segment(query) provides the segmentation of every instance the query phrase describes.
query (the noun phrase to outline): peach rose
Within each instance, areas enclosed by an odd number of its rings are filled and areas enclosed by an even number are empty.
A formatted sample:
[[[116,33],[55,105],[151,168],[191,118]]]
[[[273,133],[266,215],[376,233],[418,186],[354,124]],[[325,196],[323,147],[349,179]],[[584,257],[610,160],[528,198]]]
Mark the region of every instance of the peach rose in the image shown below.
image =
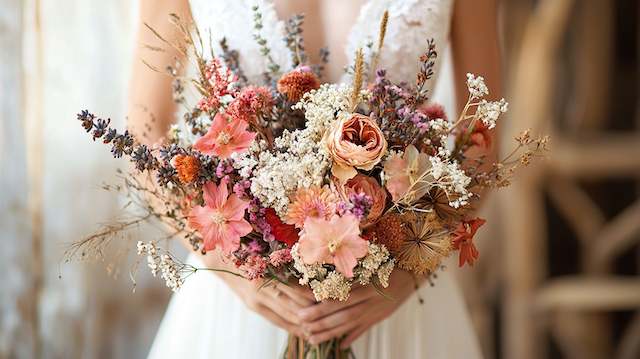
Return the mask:
[[[384,210],[386,202],[386,192],[378,183],[374,178],[362,174],[358,174],[349,180],[348,180],[345,186],[348,192],[357,193],[363,193],[372,199],[372,206],[368,215],[365,220],[365,224],[373,222],[381,216]]]
[[[346,116],[340,116],[337,122],[331,130],[327,132],[327,135],[324,140],[333,159],[332,174],[336,177],[343,183],[352,178],[357,174],[356,168],[364,170],[371,170],[381,159],[387,149],[387,143],[381,130],[369,117],[357,113]]]

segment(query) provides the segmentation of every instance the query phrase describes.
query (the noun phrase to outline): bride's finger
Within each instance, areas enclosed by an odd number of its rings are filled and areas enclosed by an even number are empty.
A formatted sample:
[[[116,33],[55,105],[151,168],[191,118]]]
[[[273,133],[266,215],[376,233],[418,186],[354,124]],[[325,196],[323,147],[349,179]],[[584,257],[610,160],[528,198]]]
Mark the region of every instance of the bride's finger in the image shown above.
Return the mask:
[[[370,291],[363,290],[359,291],[354,291],[348,300],[344,301],[331,300],[322,302],[302,309],[299,313],[301,319],[306,322],[312,322],[333,313],[359,303],[368,299],[371,297]]]
[[[299,305],[305,307],[315,304],[315,298],[312,293],[310,289],[305,288],[298,285],[293,284],[289,285],[279,284],[275,288],[285,294]]]
[[[278,314],[290,323],[298,325],[302,322],[298,314],[298,312],[301,307],[296,303],[294,301],[283,295],[279,297],[272,296],[270,292],[269,294],[264,294],[266,295],[260,299],[261,303],[266,306],[274,312]]]
[[[338,327],[348,322],[355,321],[362,315],[366,308],[367,302],[365,301],[336,312],[310,323],[304,323],[302,326],[305,331],[313,334],[318,333]]]
[[[354,321],[350,321],[342,325],[320,333],[312,334],[308,339],[310,343],[314,345],[327,341],[331,339],[340,337],[346,333],[352,330],[358,326],[360,322]]]
[[[303,336],[304,334],[300,327],[289,322],[284,319],[266,306],[261,304],[257,308],[257,312],[268,320],[275,325],[287,331],[288,332],[297,336]]]

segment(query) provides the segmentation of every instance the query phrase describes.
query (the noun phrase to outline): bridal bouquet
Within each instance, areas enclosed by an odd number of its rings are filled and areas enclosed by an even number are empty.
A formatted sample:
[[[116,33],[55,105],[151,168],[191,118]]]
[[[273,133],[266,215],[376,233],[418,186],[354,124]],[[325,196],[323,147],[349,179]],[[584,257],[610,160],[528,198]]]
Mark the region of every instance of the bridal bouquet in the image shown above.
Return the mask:
[[[473,208],[484,188],[507,186],[515,170],[546,150],[548,138],[532,138],[527,131],[520,135],[511,156],[496,162],[487,158],[496,121],[508,109],[505,100],[491,101],[484,98],[490,93],[481,76],[467,75],[468,100],[458,119],[449,120],[442,107],[429,101],[427,89],[437,55],[433,40],[425,41],[425,53],[417,60],[418,73],[413,83],[392,83],[383,69],[377,68],[378,56],[383,47],[387,16],[382,21],[377,47],[370,49],[368,58],[359,50],[349,71],[353,80],[350,84],[321,83],[322,65],[308,65],[299,29],[300,18],[289,23],[290,34],[286,38],[295,68],[281,69],[271,58],[268,44],[260,34],[260,11],[255,9],[256,29],[255,38],[269,64],[262,83],[249,83],[238,63],[238,54],[221,41],[222,53],[205,57],[200,36],[178,23],[190,45],[194,47],[198,76],[191,80],[200,95],[197,103],[186,112],[183,128],[173,127],[163,144],[149,146],[125,131],[119,131],[86,110],[77,115],[85,131],[109,146],[114,157],[128,157],[136,169],[123,176],[125,185],[116,188],[125,190],[142,211],[139,219],[111,224],[108,228],[74,245],[72,251],[103,244],[119,232],[144,220],[159,219],[177,236],[185,237],[197,252],[219,251],[238,269],[235,273],[253,281],[292,283],[310,287],[318,301],[348,299],[352,286],[373,285],[383,293],[395,268],[428,277],[440,269],[445,258],[457,254],[460,265],[475,263],[479,254],[472,239],[485,220],[473,217]],[[137,243],[137,253],[146,256],[153,275],[160,274],[170,288],[177,291],[187,276],[200,269],[180,261],[155,241]],[[337,340],[318,346],[289,347],[289,355],[303,356],[313,352],[316,358],[347,355],[337,349]],[[184,90],[187,81],[170,68],[175,78],[175,100],[186,105]]]

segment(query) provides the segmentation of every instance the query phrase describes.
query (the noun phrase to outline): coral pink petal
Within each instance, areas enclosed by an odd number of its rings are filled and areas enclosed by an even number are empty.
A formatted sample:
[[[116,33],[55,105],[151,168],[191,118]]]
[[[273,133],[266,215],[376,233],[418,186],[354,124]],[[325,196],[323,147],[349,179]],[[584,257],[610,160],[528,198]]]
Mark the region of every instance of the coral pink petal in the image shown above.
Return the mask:
[[[304,230],[301,234],[299,242],[299,248],[300,256],[306,264],[311,264],[324,262],[331,257],[330,256],[327,240],[322,235],[323,233],[327,234],[326,221],[322,219],[312,218],[307,218],[304,225]]]
[[[213,138],[217,137],[220,132],[227,126],[229,122],[227,116],[221,114],[217,114],[214,118],[210,127],[207,134],[212,134]]]
[[[246,220],[242,219],[243,220],[232,221],[228,222],[227,225],[231,231],[233,231],[238,237],[242,237],[247,235],[248,234],[253,231],[252,227]]]
[[[232,221],[236,221],[241,220],[244,216],[245,210],[249,207],[249,203],[238,198],[236,194],[231,194],[224,205],[221,209],[221,213],[227,220]]]
[[[214,249],[220,244],[224,244],[220,226],[216,225],[210,225],[206,227],[201,233],[203,236],[204,251],[209,251]]]
[[[335,266],[337,271],[341,273],[348,278],[353,278],[353,269],[357,264],[357,258],[353,254],[348,251],[344,250],[338,250],[333,257],[333,263]]]
[[[212,155],[215,148],[215,140],[218,135],[214,135],[210,132],[209,132],[200,138],[194,143],[193,148],[202,153],[208,155]]]
[[[207,206],[218,209],[222,207],[226,200],[228,195],[227,183],[224,179],[223,181],[221,181],[219,186],[212,182],[207,182],[203,187],[203,194],[204,200]]]

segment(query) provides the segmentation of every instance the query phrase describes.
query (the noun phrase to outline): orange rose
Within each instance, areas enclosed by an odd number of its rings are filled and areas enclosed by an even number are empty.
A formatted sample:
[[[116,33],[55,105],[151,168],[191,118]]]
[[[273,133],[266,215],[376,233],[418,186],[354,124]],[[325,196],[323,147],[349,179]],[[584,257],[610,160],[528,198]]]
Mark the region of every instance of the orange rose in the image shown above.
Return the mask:
[[[381,216],[384,210],[386,202],[386,192],[378,183],[374,178],[362,174],[358,174],[350,180],[348,180],[345,186],[349,192],[358,193],[363,193],[372,199],[372,205],[368,215],[366,216],[365,224],[373,222]]]
[[[386,151],[387,147],[387,143],[381,130],[369,117],[356,113],[349,116],[340,116],[337,122],[324,139],[328,149],[333,159],[332,174],[336,177],[343,183],[352,178],[357,174],[356,168],[364,170],[370,170],[379,162]]]

